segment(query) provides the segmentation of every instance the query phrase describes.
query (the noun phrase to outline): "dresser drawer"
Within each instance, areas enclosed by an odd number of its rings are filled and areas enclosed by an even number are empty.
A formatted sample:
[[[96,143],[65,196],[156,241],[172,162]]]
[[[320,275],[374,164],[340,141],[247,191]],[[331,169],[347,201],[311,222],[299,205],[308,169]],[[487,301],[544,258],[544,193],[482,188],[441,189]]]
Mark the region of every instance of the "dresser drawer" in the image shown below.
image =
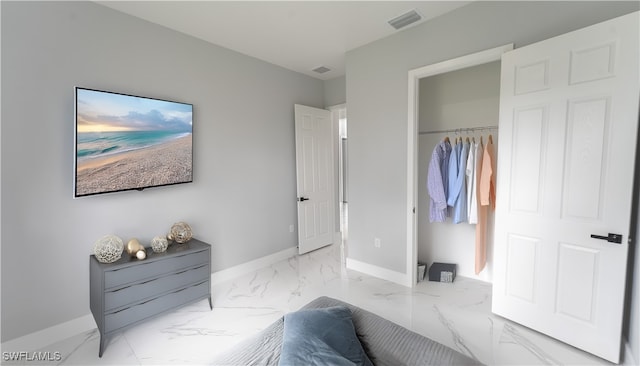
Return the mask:
[[[202,283],[177,291],[165,295],[154,299],[122,310],[105,316],[105,333],[113,331],[133,323],[158,314],[162,312],[190,302],[199,298],[203,298],[209,295],[210,287],[209,280]]]
[[[209,266],[206,264],[196,268],[184,270],[180,270],[174,273],[162,277],[115,290],[105,292],[104,297],[105,305],[105,311],[107,311],[130,304],[137,302],[144,299],[192,284],[208,280],[211,274]]]
[[[209,262],[208,250],[179,256],[169,257],[168,258],[145,263],[141,262],[134,265],[104,272],[105,289],[133,282],[140,279],[155,277],[160,275],[174,272],[183,269],[207,263]]]

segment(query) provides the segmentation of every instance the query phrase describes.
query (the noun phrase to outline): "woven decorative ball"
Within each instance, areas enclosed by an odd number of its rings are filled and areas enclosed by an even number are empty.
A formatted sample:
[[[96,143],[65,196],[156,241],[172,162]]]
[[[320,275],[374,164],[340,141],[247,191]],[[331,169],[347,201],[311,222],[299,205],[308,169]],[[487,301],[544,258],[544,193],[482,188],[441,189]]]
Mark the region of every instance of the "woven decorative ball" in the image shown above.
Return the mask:
[[[150,244],[152,249],[155,253],[160,253],[166,251],[168,247],[168,239],[162,236],[157,236],[152,239]]]
[[[116,261],[121,258],[124,248],[124,244],[121,238],[114,235],[107,235],[95,241],[94,248],[94,254],[97,260],[102,263],[111,263]]]
[[[169,235],[166,237],[170,240],[172,240],[180,244],[184,243],[188,241],[192,238],[192,229],[187,223],[183,222],[178,222],[173,224],[170,231]]]

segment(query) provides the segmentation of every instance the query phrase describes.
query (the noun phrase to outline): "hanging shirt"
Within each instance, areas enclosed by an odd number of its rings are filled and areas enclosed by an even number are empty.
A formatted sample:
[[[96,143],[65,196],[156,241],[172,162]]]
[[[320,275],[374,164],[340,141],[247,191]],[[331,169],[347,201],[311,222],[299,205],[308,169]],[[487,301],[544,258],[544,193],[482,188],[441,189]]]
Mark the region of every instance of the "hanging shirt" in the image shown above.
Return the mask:
[[[448,205],[453,207],[453,222],[456,224],[467,221],[467,201],[466,197],[467,193],[466,186],[466,165],[468,157],[469,143],[460,141],[455,148],[455,163],[452,165],[454,154],[452,153],[451,155],[449,171],[450,171],[449,182],[449,193],[447,201]]]
[[[447,178],[449,160],[452,148],[448,140],[442,141],[434,148],[428,169],[427,182],[427,189],[430,199],[430,205],[429,218],[430,222],[445,222],[447,215],[447,204],[448,176]]]
[[[493,211],[495,208],[495,175],[493,169],[493,165],[494,153],[491,135],[485,149],[482,164],[482,175],[480,179],[480,204],[484,206],[490,206]]]
[[[478,212],[478,223],[476,227],[476,245],[475,268],[475,273],[478,274],[482,271],[486,264],[486,238],[487,224],[489,208],[495,209],[495,180],[493,168],[493,145],[490,137],[484,150],[478,188],[478,199],[479,203]]]
[[[480,177],[479,175],[481,171],[483,152],[483,147],[482,143],[477,143],[473,142],[471,147],[467,162],[468,190],[468,222],[471,224],[478,224],[478,188]]]
[[[455,200],[457,198],[456,187],[455,188],[458,172],[459,160],[462,148],[462,144],[456,139],[456,143],[453,147],[450,155],[447,174],[448,174],[448,183],[447,200],[447,204],[453,208]]]
[[[467,159],[465,175],[466,179],[467,197],[467,220],[470,224],[475,223],[472,220],[473,200],[475,196],[473,193],[475,186],[474,182],[475,174],[475,152],[477,145],[474,140],[470,144]]]

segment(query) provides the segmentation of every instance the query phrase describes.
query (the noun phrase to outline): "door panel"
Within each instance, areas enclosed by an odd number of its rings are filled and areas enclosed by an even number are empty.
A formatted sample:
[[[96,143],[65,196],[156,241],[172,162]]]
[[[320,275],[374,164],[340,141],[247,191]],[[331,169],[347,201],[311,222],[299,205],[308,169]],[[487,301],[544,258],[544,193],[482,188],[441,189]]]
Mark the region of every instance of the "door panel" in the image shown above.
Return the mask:
[[[513,144],[521,147],[515,153],[511,166],[512,176],[512,188],[510,193],[512,210],[534,213],[539,213],[541,205],[540,198],[544,171],[543,166],[545,160],[543,156],[546,138],[547,111],[543,105],[516,111],[514,121],[513,132]]]
[[[563,213],[564,218],[577,218],[597,220],[601,217],[601,205],[604,192],[603,180],[606,170],[607,158],[606,160],[609,122],[609,97],[600,97],[584,100],[577,100],[569,101],[568,131],[565,145],[567,146],[565,166]],[[577,186],[581,186],[580,190],[572,188]],[[584,199],[585,195],[592,199]]]
[[[308,252],[333,243],[334,223],[334,199],[335,195],[333,181],[333,148],[331,130],[331,112],[324,110],[295,104],[296,163],[297,176],[299,254]]]
[[[496,221],[495,230],[493,312],[613,362],[619,362],[631,207],[638,118],[639,85],[638,34],[639,17],[637,12],[515,50],[504,55],[502,61]],[[591,234],[605,236],[609,233],[623,234],[622,244],[592,238]]]
[[[508,253],[507,262],[508,272],[512,274],[507,280],[507,295],[513,297],[523,300],[532,304],[536,303],[535,294],[535,286],[537,275],[537,268],[536,264],[538,255],[540,241],[538,238],[526,237],[518,235],[510,235],[508,241]]]
[[[598,262],[600,251],[573,244],[564,243],[560,243],[557,269],[558,273],[557,301],[556,310],[559,313],[587,323],[593,326],[597,326],[594,322],[595,307],[597,290],[597,281]],[[570,271],[565,269],[573,269]]]

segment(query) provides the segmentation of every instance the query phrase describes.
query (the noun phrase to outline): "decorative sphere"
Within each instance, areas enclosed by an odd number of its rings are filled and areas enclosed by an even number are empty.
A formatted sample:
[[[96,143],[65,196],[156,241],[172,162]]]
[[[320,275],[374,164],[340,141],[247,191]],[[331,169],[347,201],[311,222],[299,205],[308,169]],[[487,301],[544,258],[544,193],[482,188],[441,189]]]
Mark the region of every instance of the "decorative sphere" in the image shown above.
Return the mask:
[[[168,242],[167,238],[160,236],[155,236],[151,241],[151,245],[150,243],[152,250],[156,253],[160,253],[166,251],[168,247]]]
[[[122,253],[124,249],[124,245],[122,239],[114,235],[107,235],[95,241],[94,248],[94,254],[97,260],[102,263],[111,263],[116,261],[121,258]]]
[[[141,260],[146,258],[146,251],[145,249],[136,238],[132,238],[127,244],[126,246],[126,250],[129,255],[133,257],[135,257]]]
[[[189,241],[192,237],[192,229],[187,223],[183,222],[176,222],[171,228],[169,236],[176,242],[181,244]]]

